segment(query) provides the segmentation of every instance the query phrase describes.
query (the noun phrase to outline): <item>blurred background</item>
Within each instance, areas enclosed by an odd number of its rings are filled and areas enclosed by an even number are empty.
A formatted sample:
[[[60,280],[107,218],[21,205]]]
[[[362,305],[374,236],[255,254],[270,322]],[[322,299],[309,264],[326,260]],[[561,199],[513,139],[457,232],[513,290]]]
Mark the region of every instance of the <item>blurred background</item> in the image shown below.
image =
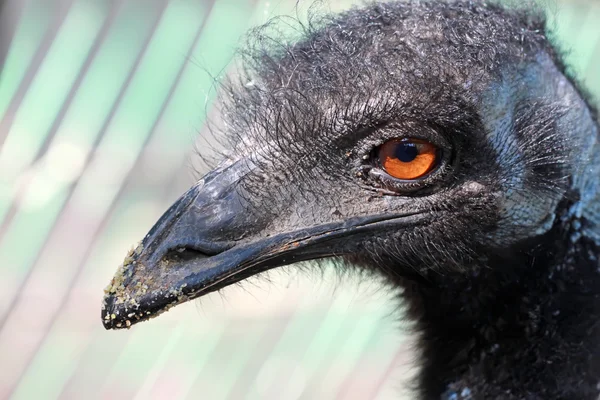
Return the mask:
[[[202,151],[205,120],[210,117],[216,79],[226,74],[240,36],[251,26],[266,22],[270,16],[293,13],[295,0],[5,0],[0,17],[0,184],[0,399],[299,399],[411,399],[402,389],[404,380],[412,374],[410,337],[402,329],[390,293],[373,282],[294,274],[293,270],[270,273],[271,283],[259,279],[183,305],[158,318],[125,331],[105,332],[99,319],[102,293],[129,248],[140,240],[168,205],[193,183],[197,164],[194,148]],[[568,60],[591,91],[600,95],[600,1],[560,1],[549,4],[549,14],[562,42],[571,50]],[[326,0],[319,7],[324,10],[342,10],[356,1]]]

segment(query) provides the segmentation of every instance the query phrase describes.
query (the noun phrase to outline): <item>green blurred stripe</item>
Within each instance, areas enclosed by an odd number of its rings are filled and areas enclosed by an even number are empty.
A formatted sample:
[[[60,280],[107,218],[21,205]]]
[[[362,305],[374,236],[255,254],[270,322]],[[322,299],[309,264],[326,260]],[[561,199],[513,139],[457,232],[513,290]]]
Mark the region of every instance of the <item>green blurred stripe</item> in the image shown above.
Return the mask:
[[[145,377],[136,388],[136,393],[133,400],[146,400],[151,397],[153,388],[161,373],[164,369],[171,355],[182,336],[186,324],[180,322],[169,332],[169,336],[165,342],[161,343],[161,347],[157,349],[156,358]]]
[[[555,15],[551,10],[549,15],[552,19],[556,19],[558,37],[562,40],[577,36],[581,28],[582,21],[584,21],[589,13],[591,7],[591,3],[585,3],[561,1],[559,2]]]
[[[59,398],[70,399],[78,399],[82,398],[86,400],[101,399],[100,389],[105,381],[115,360],[130,343],[130,337],[129,332],[118,333],[114,335],[107,335],[104,330],[99,329],[94,331],[89,344],[81,355],[71,377],[65,382]],[[32,398],[44,399],[44,396]],[[48,373],[47,369],[44,373]]]
[[[107,10],[102,4],[91,0],[79,0],[71,8],[61,28],[32,83],[18,110],[5,142],[0,151],[0,164],[3,174],[14,177],[32,162],[42,145],[44,140],[81,68],[103,23]]]
[[[139,2],[127,1],[118,15],[110,31],[83,80],[58,129],[53,144],[68,144],[74,146],[80,151],[81,155],[86,157],[92,149],[95,143],[103,132],[103,126],[110,117],[114,107],[118,106],[119,97],[127,83],[127,79],[133,72],[134,63],[139,56],[155,19],[155,11],[151,8],[140,7]],[[10,206],[13,194],[9,193],[0,197],[0,218],[4,215]],[[71,182],[61,182],[63,187]]]
[[[320,309],[319,312],[310,312],[304,311],[299,313],[291,319],[284,333],[281,338],[269,354],[268,360],[287,360],[293,363],[302,358],[316,333],[328,314],[324,313],[325,309]],[[270,377],[263,377],[262,383],[268,391],[262,393],[256,385],[248,385],[245,397],[240,395],[239,400],[258,400],[262,398],[275,398],[273,388],[284,391],[288,387],[291,376],[274,375]],[[304,364],[298,363],[299,368],[303,370]],[[309,295],[305,300],[312,300]]]
[[[393,317],[393,321],[390,321],[391,316],[384,313],[377,312],[375,313],[380,319],[377,324],[376,331],[364,346],[359,360],[357,360],[352,371],[344,378],[346,383],[342,383],[339,389],[336,399],[353,399],[352,394],[353,386],[355,381],[360,381],[367,384],[366,390],[363,390],[363,394],[370,393],[370,399],[376,398],[377,394],[380,390],[381,382],[385,382],[385,377],[393,368],[400,369],[400,367],[393,364],[400,350],[406,351],[410,347],[405,342],[409,335],[405,334],[410,331],[410,326],[406,324],[400,324],[397,317]],[[365,378],[364,372],[370,375]],[[399,310],[394,310],[396,314]],[[370,376],[371,380],[367,381]]]
[[[2,75],[0,81],[0,120],[6,111],[9,104],[20,84],[49,26],[52,14],[46,2],[38,2],[30,0],[26,1],[12,41],[10,45],[8,54],[5,63],[2,68]]]
[[[577,31],[572,37],[573,54],[574,58],[573,64],[577,71],[582,74],[586,71],[589,64],[594,55],[594,49],[597,45],[600,38],[600,26],[598,18],[600,7],[600,5],[592,5],[585,17],[580,20],[579,28]],[[600,66],[598,66],[597,72],[600,73]]]
[[[99,381],[104,381],[104,387],[101,391],[101,396],[109,397],[110,387],[119,387],[124,397],[132,398],[127,394],[135,394],[138,387],[139,383],[143,381],[157,360],[161,350],[169,340],[176,327],[169,329],[135,329],[128,332],[129,339],[128,344],[121,352],[113,365],[109,374],[105,377],[99,377]]]
[[[207,399],[226,399],[228,393],[240,374],[244,373],[244,368],[253,354],[256,347],[264,336],[268,335],[271,325],[248,319],[243,327],[238,323],[230,326],[224,331],[220,341],[197,376],[196,381],[185,398],[191,400],[197,400],[200,394]]]
[[[228,386],[228,390],[224,394],[224,398],[231,400],[238,400],[244,398],[248,391],[248,387],[252,387],[252,384],[257,382],[258,376],[262,369],[272,359],[273,348],[277,345],[288,326],[289,322],[293,320],[294,313],[285,315],[279,317],[275,323],[271,323],[269,329],[252,350],[252,352],[246,363],[241,368],[242,373],[234,377]]]
[[[56,326],[60,333],[49,336],[46,340],[46,345],[36,356],[36,361],[28,369],[27,374],[21,380],[12,395],[10,400],[20,400],[43,399],[47,400],[58,399],[65,379],[73,373],[78,363],[81,351],[92,339],[87,333],[69,329],[69,324],[64,321]],[[50,364],[39,363],[40,359],[52,360]]]
[[[201,21],[203,14],[201,9],[190,8],[187,1],[174,1],[167,9],[148,48],[115,113],[107,127],[106,132],[96,150],[97,158],[91,172],[83,175],[74,195],[78,203],[85,204],[96,215],[101,217],[107,212],[148,139],[156,122],[160,115],[171,89],[177,77],[180,65],[185,61],[184,50],[181,57],[164,57],[172,51],[173,40],[191,44],[193,29],[183,29],[182,26],[191,26]],[[98,173],[102,173],[100,164],[108,165],[111,171],[110,182],[99,182]]]
[[[248,18],[252,11],[248,1],[234,0],[218,0],[214,5],[203,32],[190,59],[186,61],[185,69],[180,83],[177,87],[170,102],[166,108],[164,117],[159,122],[157,128],[157,139],[165,146],[177,149],[190,148],[193,143],[197,131],[205,121],[205,107],[215,97],[215,82],[213,77],[222,77],[226,67],[231,60],[240,37],[247,28],[250,22]]]
[[[67,144],[78,149],[82,156],[87,157],[103,131],[103,125],[110,116],[113,109],[118,104],[119,96],[127,84],[127,78],[134,73],[133,68],[145,41],[150,33],[155,16],[151,9],[141,9],[132,2],[125,1],[125,5],[117,17],[111,29],[83,80],[59,127],[53,142],[50,146],[50,153],[54,147]],[[63,186],[71,184],[69,182],[63,182]]]
[[[585,79],[588,87],[592,92],[596,94],[596,105],[600,107],[600,5],[596,4],[593,12],[593,16],[596,22],[596,38],[592,45],[593,47],[592,53],[585,71]]]
[[[55,138],[56,142],[68,142],[89,152],[100,134],[102,127],[115,104],[128,76],[130,75],[144,43],[147,39],[155,17],[153,10],[141,8],[131,1],[125,1],[100,49],[86,75],[71,105],[64,118],[60,129]]]
[[[181,400],[190,395],[193,385],[197,381],[202,370],[206,368],[211,368],[207,365],[210,361],[211,355],[215,353],[215,349],[224,333],[225,325],[213,323],[209,325],[205,332],[199,334],[193,331],[187,334],[174,351],[172,361],[175,374],[180,375],[182,382],[173,395],[173,400],[177,399]]]
[[[68,193],[64,190],[49,194],[32,192],[32,196],[49,196],[42,207],[35,207],[19,212],[11,221],[0,247],[0,286],[5,294],[15,295],[19,286],[3,287],[1,277],[7,275],[12,278],[8,282],[22,281],[32,264],[37,258],[40,250],[65,203]],[[12,303],[8,302],[0,304],[0,330]],[[40,175],[38,179],[34,179],[31,184],[41,188],[45,188],[44,176]],[[37,201],[34,197],[33,201]]]
[[[353,317],[358,321],[354,329],[348,333],[348,338],[340,349],[336,357],[332,357],[334,361],[327,374],[322,378],[330,387],[331,398],[338,398],[343,392],[345,386],[345,380],[351,377],[352,371],[356,368],[358,363],[370,342],[375,338],[379,337],[381,322],[381,315],[373,313],[370,314],[356,315]]]
[[[172,2],[166,11],[147,50],[140,68],[143,72],[145,64],[147,73],[146,81],[142,80],[136,84],[144,86],[151,78],[164,77],[165,73],[169,74],[173,72],[173,68],[167,69],[164,64],[157,63],[157,55],[164,54],[165,47],[172,39],[178,43],[185,43],[193,38],[198,23],[202,18],[202,12],[197,8],[192,8],[188,7],[182,8],[178,6],[185,3]],[[137,9],[131,9],[132,13],[127,15],[129,20],[135,15],[139,20],[141,11],[139,2]],[[34,388],[38,386],[24,385],[19,386],[24,387]],[[148,71],[148,64],[154,68]],[[29,395],[26,390],[22,390],[26,393],[24,397]],[[159,43],[162,47],[152,44]]]
[[[190,44],[193,38],[194,26],[199,22],[201,14],[200,10],[189,8],[187,2],[174,2],[170,3],[139,68],[130,84],[121,104],[110,124],[105,137],[98,151],[111,151],[111,149],[126,149],[127,153],[131,155],[139,154],[146,140],[170,89],[174,82],[181,64],[185,61],[183,51],[180,57],[169,57],[174,43]],[[180,8],[185,5],[185,9]]]
[[[70,142],[79,147],[85,156],[90,151],[93,141],[97,135],[114,102],[137,53],[130,50],[139,48],[148,33],[151,25],[151,17],[140,12],[139,7],[131,7],[124,9],[115,26],[116,31],[111,34],[92,65],[88,75],[86,75],[70,109],[65,116],[64,125],[60,127],[55,140],[59,142]],[[18,276],[17,280],[21,281],[26,275],[52,228],[69,193],[70,182],[58,181],[47,173],[47,169],[40,169],[28,185],[20,204],[42,202],[38,207],[20,207],[7,227],[3,239],[0,243],[0,275],[9,274]],[[132,40],[123,40],[123,29],[130,25],[132,20],[136,21],[136,27],[140,31],[130,36]],[[0,200],[0,216],[4,215],[14,200],[14,196],[3,196]],[[93,115],[84,115],[85,120],[80,118],[77,112],[90,106],[98,107]],[[114,67],[114,58],[128,51],[124,46],[129,46],[129,57],[122,57],[121,67]],[[43,206],[43,196],[51,196],[48,200],[53,204],[61,204],[56,207]],[[15,247],[27,244],[29,251],[14,251]],[[102,79],[115,78],[115,84],[103,83]],[[121,76],[111,75],[110,71],[120,72]],[[60,203],[53,202],[52,197],[60,198]],[[18,288],[10,288],[9,293],[13,292]],[[58,52],[68,51],[63,49]],[[4,311],[1,305],[0,310]]]
[[[54,317],[55,316],[48,316],[50,315],[44,317],[49,318],[51,318],[47,321],[50,323]],[[68,279],[70,278],[64,277],[66,278],[65,281],[67,283],[67,287],[69,287],[68,282],[74,278]],[[139,15],[143,15],[143,13],[138,13],[138,18],[139,16]],[[41,340],[44,338],[40,337],[39,340]],[[34,343],[33,345],[32,343],[32,347],[35,347]],[[72,270],[75,272],[76,268]],[[83,205],[83,208],[85,208],[85,205]],[[77,207],[80,208],[82,207]],[[92,220],[93,222],[93,219]]]
[[[346,339],[348,334],[354,327],[355,323],[353,316],[340,312],[346,300],[340,297],[335,297],[329,312],[323,318],[323,322],[314,336],[304,355],[298,359],[298,363],[304,367],[309,374],[307,382],[307,388],[318,388],[321,376],[326,370],[329,364],[331,357],[335,355]],[[301,397],[301,399],[312,400],[316,394],[307,390]]]

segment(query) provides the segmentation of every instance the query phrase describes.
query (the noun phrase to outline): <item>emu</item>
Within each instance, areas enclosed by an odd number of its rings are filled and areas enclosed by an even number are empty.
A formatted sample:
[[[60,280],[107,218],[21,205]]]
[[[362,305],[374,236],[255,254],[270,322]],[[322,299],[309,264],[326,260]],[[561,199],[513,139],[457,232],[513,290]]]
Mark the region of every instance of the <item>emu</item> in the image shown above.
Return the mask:
[[[400,291],[418,335],[421,369],[416,383],[419,399],[531,399],[596,400],[600,394],[600,279],[599,261],[600,226],[598,122],[588,96],[565,66],[541,12],[482,2],[428,0],[374,4],[319,19],[303,27],[302,38],[290,44],[258,33],[257,45],[246,53],[244,72],[224,88],[223,126],[230,140],[222,162],[187,191],[160,219],[137,248],[130,253],[107,288],[101,315],[106,329],[123,328],[157,315],[174,306],[275,267],[307,260],[335,258],[337,268],[355,268],[381,275]],[[263,46],[270,38],[275,45]]]

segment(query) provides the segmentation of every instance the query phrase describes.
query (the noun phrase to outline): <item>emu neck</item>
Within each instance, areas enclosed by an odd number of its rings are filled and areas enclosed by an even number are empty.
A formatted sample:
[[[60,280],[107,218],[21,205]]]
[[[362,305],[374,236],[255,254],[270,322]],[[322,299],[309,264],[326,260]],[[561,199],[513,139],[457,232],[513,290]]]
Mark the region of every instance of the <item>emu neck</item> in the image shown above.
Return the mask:
[[[559,222],[545,235],[519,249],[511,249],[503,254],[490,255],[484,267],[468,275],[430,275],[425,282],[405,282],[405,296],[420,335],[423,362],[419,385],[425,400],[562,399],[597,400],[600,392],[600,298],[599,247],[593,240],[578,233],[588,222],[583,218]]]

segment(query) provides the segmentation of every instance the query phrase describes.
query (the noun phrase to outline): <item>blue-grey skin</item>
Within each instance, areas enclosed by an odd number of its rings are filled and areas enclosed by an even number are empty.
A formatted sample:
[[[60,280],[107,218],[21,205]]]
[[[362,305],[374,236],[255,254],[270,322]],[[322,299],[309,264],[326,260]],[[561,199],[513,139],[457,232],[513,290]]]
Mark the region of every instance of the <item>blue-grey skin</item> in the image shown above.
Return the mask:
[[[419,399],[479,400],[558,399],[596,400],[600,394],[600,277],[598,261],[600,227],[598,126],[594,111],[548,39],[543,18],[533,11],[505,9],[488,3],[413,1],[376,4],[335,16],[323,17],[299,28],[303,39],[286,44],[277,33],[255,32],[244,57],[246,69],[222,90],[224,137],[231,140],[223,161],[170,208],[126,261],[107,290],[102,313],[106,328],[126,327],[152,317],[177,304],[195,298],[271,268],[304,260],[334,257],[337,269],[353,268],[384,276],[400,293],[418,339],[420,371],[415,387]],[[376,150],[389,139],[415,138],[431,142],[441,150],[436,168],[422,178],[410,181],[394,179],[382,167]]]

